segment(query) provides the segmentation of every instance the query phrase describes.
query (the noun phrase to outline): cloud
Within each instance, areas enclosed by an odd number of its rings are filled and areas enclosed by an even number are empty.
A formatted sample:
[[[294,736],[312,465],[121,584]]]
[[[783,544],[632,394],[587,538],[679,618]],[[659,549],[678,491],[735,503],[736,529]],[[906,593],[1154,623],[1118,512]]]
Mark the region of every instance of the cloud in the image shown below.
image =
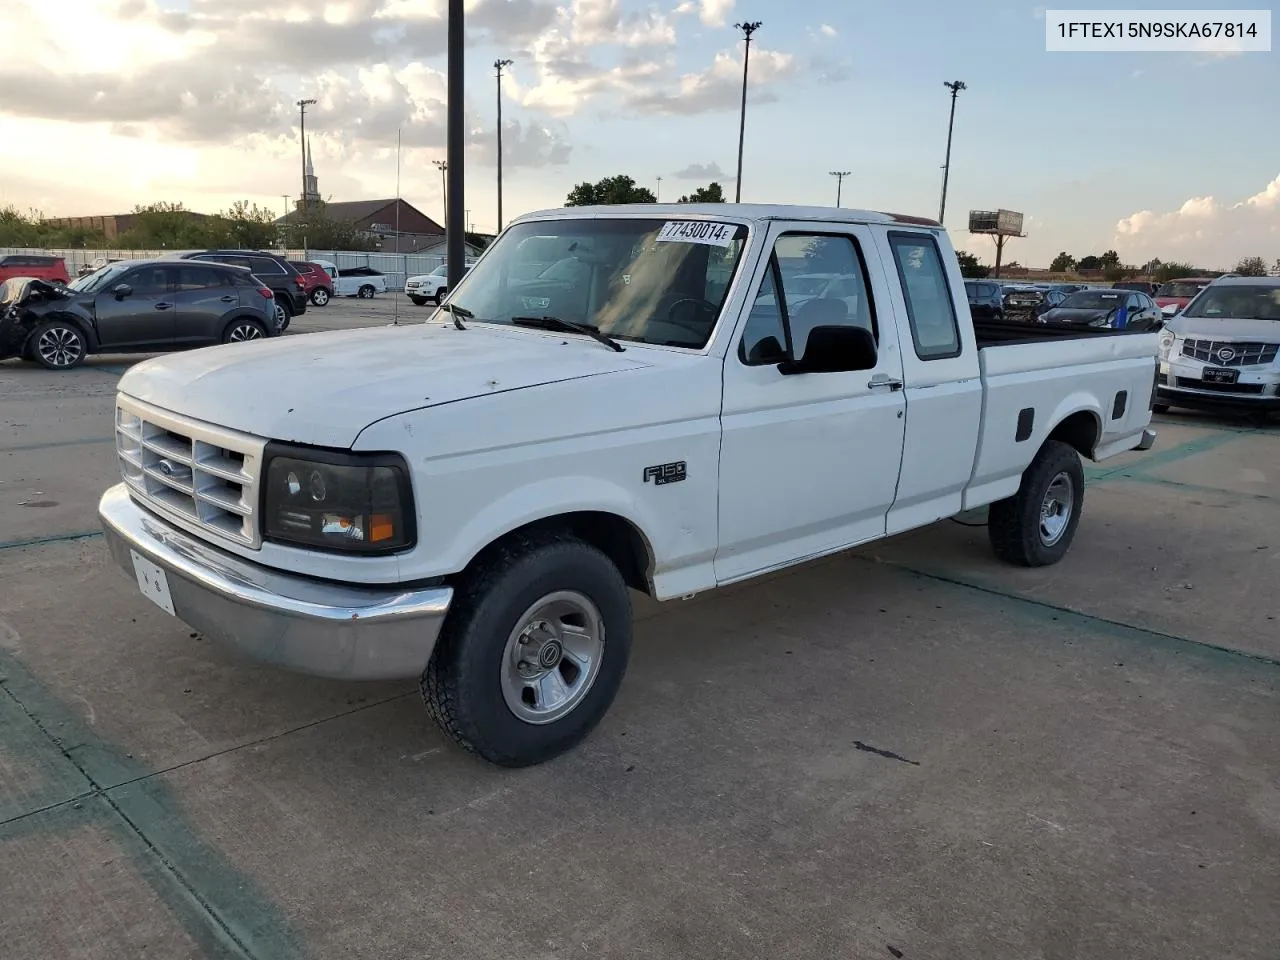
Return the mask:
[[[674,88],[634,89],[625,94],[624,103],[642,113],[661,115],[690,115],[735,108],[740,104],[742,79],[742,60],[729,52],[719,52],[706,70],[683,75]],[[794,75],[796,71],[795,57],[788,54],[759,48],[752,54],[749,97],[753,102],[764,103],[776,100],[776,94],[764,87]]]
[[[822,24],[819,29],[819,32],[824,36],[830,38],[834,38],[838,36],[837,30],[833,27],[826,24]]]
[[[735,5],[736,0],[684,0],[676,7],[674,14],[683,16],[697,13],[701,22],[705,25],[715,27],[724,26]]]
[[[719,167],[718,163],[713,162],[708,164],[693,163],[672,174],[673,178],[707,182],[733,180],[734,178],[726,173]]]
[[[1114,246],[1127,262],[1143,263],[1155,256],[1165,260],[1189,261],[1201,267],[1227,267],[1246,256],[1262,255],[1269,260],[1280,243],[1280,175],[1258,192],[1234,203],[1223,203],[1210,195],[1191,197],[1175,211],[1160,213],[1149,210],[1138,211],[1118,221],[1115,228]]]

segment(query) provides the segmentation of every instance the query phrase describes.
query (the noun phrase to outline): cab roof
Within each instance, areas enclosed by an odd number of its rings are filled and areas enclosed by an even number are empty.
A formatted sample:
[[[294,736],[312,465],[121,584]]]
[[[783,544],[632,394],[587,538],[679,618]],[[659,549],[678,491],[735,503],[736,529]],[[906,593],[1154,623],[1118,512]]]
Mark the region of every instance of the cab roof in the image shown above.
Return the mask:
[[[627,204],[562,207],[530,212],[513,219],[513,223],[533,220],[630,216],[672,219],[712,219],[761,222],[779,220],[816,221],[820,222],[912,225],[941,230],[939,221],[921,217],[865,210],[814,206],[763,204],[700,203],[680,204]]]

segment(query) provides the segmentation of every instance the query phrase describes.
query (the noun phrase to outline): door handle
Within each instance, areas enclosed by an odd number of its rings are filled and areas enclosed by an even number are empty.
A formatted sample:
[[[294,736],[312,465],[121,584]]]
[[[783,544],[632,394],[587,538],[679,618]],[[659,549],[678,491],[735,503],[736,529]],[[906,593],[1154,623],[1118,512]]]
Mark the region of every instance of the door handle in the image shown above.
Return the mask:
[[[171,308],[174,306],[172,303],[164,302],[159,302],[155,304],[155,310],[166,310]]]
[[[238,297],[236,297],[229,295],[227,295],[220,298],[220,301],[223,302],[229,303],[238,301]]]
[[[876,374],[868,383],[868,388],[874,389],[879,388],[886,388],[892,391],[897,391],[902,389],[905,384],[902,380],[892,378],[884,374]]]

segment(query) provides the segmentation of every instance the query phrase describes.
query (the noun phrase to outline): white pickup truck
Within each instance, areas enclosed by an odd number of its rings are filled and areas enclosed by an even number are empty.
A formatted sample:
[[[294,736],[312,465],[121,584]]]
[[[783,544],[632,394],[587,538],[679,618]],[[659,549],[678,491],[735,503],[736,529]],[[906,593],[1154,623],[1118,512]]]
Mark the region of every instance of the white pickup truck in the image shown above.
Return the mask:
[[[375,269],[368,267],[359,267],[340,269],[334,263],[324,260],[312,260],[328,274],[332,285],[332,295],[370,299],[377,294],[386,292],[386,275]]]
[[[663,601],[697,594],[988,505],[992,548],[1015,565],[1054,564],[1068,550],[1084,506],[1082,461],[1149,447],[1159,334],[972,323],[957,261],[945,231],[932,220],[842,209],[739,205],[648,205],[555,210],[513,221],[426,323],[317,334],[166,355],[134,366],[119,383],[115,422],[123,481],[103,494],[99,511],[113,554],[148,598],[195,629],[279,666],[346,679],[418,678],[430,712],[457,741],[492,762],[515,767],[547,760],[578,743],[604,715],[623,679],[632,636],[631,588]],[[582,268],[547,280],[522,262],[554,246]],[[817,273],[841,279],[818,292],[796,279]]]

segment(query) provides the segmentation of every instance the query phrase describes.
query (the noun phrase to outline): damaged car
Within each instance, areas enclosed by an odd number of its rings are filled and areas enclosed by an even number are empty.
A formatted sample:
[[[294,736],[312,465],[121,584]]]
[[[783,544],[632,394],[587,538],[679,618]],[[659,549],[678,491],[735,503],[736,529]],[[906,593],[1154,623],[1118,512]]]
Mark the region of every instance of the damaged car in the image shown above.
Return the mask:
[[[274,292],[245,268],[222,264],[167,260],[134,260],[110,264],[65,286],[33,278],[13,278],[0,286],[0,360],[16,356],[58,371],[75,368],[91,353],[155,353],[261,339],[281,333],[276,317]]]

